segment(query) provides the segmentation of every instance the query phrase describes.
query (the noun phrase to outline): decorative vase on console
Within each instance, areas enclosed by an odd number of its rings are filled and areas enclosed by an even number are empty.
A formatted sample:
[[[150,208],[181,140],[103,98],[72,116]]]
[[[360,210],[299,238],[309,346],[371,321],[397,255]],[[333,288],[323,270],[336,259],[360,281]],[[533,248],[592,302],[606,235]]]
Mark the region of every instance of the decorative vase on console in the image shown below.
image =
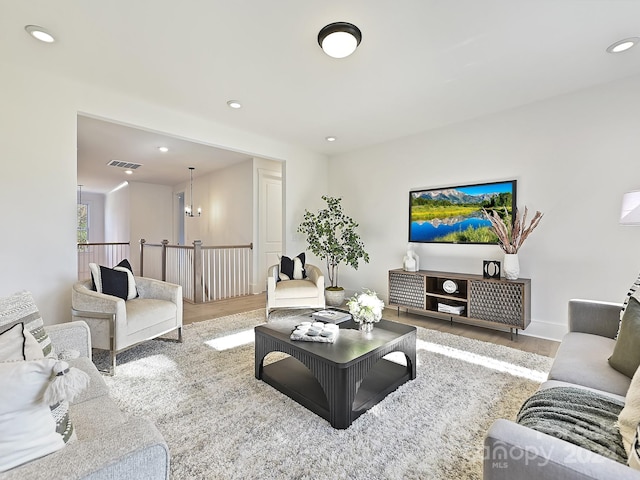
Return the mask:
[[[406,254],[403,260],[403,269],[406,271],[415,272],[419,270],[419,258],[417,254],[413,251],[411,245],[409,244]]]
[[[520,270],[518,252],[524,241],[528,236],[538,225],[543,215],[540,211],[536,211],[528,226],[525,227],[528,211],[526,207],[524,209],[524,215],[520,217],[516,208],[513,214],[513,220],[506,207],[504,207],[504,211],[499,213],[494,210],[488,211],[483,208],[483,212],[486,217],[491,223],[491,229],[496,235],[500,246],[504,253],[503,271],[506,279],[514,280],[519,277]]]
[[[378,298],[376,293],[366,289],[363,293],[357,294],[352,297],[347,301],[347,305],[352,316],[355,322],[359,324],[359,329],[364,332],[370,332],[373,328],[374,323],[379,322],[382,317],[382,313],[384,308],[384,302]]]
[[[504,275],[506,279],[513,280],[518,279],[520,270],[518,254],[516,253],[512,254],[504,253],[503,269]]]

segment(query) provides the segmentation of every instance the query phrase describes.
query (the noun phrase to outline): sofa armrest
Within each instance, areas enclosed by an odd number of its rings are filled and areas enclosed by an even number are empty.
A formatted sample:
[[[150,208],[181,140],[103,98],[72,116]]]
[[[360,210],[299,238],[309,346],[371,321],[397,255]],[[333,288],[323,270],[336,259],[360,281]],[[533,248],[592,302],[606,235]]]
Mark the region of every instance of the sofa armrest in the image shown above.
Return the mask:
[[[569,331],[583,333],[598,335],[614,339],[617,334],[622,304],[616,303],[586,300],[580,299],[571,299],[569,303],[568,317],[569,321]]]
[[[640,479],[640,471],[636,471],[625,465],[596,454],[560,439],[541,433],[507,420],[501,419],[495,422],[488,431],[484,444],[484,480],[517,480],[594,479],[606,480],[610,479],[625,480]]]
[[[279,265],[278,264],[270,266],[267,273],[267,290],[268,294],[273,294],[275,291],[275,287],[277,283],[279,276]]]
[[[72,308],[78,311],[91,312],[96,312],[115,315],[121,315],[125,313],[125,301],[118,297],[101,293],[91,290],[85,286],[81,281],[73,285],[72,292]]]
[[[167,480],[169,476],[169,450],[162,436],[153,423],[147,419],[132,417],[126,422],[106,431],[99,437],[73,443],[56,452],[0,474],[0,480],[49,479],[63,479],[72,480],[89,478],[93,480],[111,480],[129,478],[155,480]]]
[[[64,350],[75,350],[79,352],[82,357],[92,358],[91,341],[90,331],[88,325],[83,321],[74,321],[66,323],[51,325],[46,325],[45,330],[50,338],[56,352],[59,353]]]
[[[306,264],[305,267],[306,274],[309,279],[315,283],[319,290],[323,292],[325,287],[324,284],[324,277],[321,270],[316,265]]]
[[[182,304],[182,287],[179,285],[145,277],[135,277],[136,287],[141,298],[146,298],[164,300],[169,301],[175,304]]]

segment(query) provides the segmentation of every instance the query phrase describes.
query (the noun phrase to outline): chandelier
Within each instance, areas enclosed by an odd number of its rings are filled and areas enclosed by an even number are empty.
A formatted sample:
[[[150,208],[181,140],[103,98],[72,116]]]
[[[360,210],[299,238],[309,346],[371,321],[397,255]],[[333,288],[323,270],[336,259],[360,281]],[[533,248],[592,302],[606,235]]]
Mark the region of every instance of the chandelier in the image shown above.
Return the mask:
[[[201,216],[201,208],[197,208],[197,214],[194,215],[193,210],[193,171],[196,167],[189,167],[190,173],[190,205],[185,206],[185,213],[187,217]]]

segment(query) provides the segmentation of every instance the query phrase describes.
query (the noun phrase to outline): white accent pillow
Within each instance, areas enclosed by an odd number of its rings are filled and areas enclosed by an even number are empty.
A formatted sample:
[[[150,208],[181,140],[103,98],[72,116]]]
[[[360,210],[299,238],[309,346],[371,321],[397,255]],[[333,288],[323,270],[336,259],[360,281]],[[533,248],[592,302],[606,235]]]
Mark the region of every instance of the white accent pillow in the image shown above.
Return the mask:
[[[625,401],[625,405],[619,415],[617,423],[627,455],[629,456],[637,427],[640,422],[640,369],[638,369],[632,378],[631,383],[626,395]]]
[[[21,322],[14,325],[0,334],[0,362],[11,361],[19,361],[45,358],[41,346],[32,334],[24,328],[24,323]]]
[[[56,424],[49,407],[43,400],[43,393],[49,384],[56,359],[46,358],[38,360],[0,363],[0,473],[22,464],[57,451],[65,446],[63,439],[56,431]]]
[[[293,264],[294,268],[293,273],[293,278],[297,280],[299,280],[304,278],[304,268],[303,270],[304,265],[299,257],[294,257],[293,260]]]
[[[635,470],[640,470],[640,440],[639,436],[640,432],[640,424],[636,429],[636,433],[631,446],[631,449],[628,455],[628,466]]]
[[[55,356],[55,352],[48,336],[44,328],[44,323],[31,293],[27,291],[23,291],[0,299],[0,330],[4,330],[4,326],[11,326],[22,321],[27,329],[39,343],[45,357]]]

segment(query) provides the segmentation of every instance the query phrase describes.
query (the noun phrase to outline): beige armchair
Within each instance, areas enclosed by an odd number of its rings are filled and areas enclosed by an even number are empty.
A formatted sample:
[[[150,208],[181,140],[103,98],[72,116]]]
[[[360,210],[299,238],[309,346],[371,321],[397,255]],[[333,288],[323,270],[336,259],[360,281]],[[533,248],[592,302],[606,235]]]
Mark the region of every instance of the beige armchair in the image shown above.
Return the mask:
[[[177,341],[182,341],[183,303],[181,286],[143,277],[134,277],[139,296],[127,301],[114,296],[96,292],[91,289],[91,280],[77,282],[72,287],[72,314],[86,322],[90,327],[92,347],[110,351],[110,361],[109,374],[115,374],[116,360],[117,353],[144,341],[152,339],[177,329]]]
[[[325,308],[325,294],[324,277],[320,269],[314,265],[308,264],[304,266],[307,278],[300,280],[290,280],[278,281],[279,275],[279,265],[277,264],[270,267],[268,271],[267,282],[267,294],[266,315],[268,320],[270,311],[277,308]]]

